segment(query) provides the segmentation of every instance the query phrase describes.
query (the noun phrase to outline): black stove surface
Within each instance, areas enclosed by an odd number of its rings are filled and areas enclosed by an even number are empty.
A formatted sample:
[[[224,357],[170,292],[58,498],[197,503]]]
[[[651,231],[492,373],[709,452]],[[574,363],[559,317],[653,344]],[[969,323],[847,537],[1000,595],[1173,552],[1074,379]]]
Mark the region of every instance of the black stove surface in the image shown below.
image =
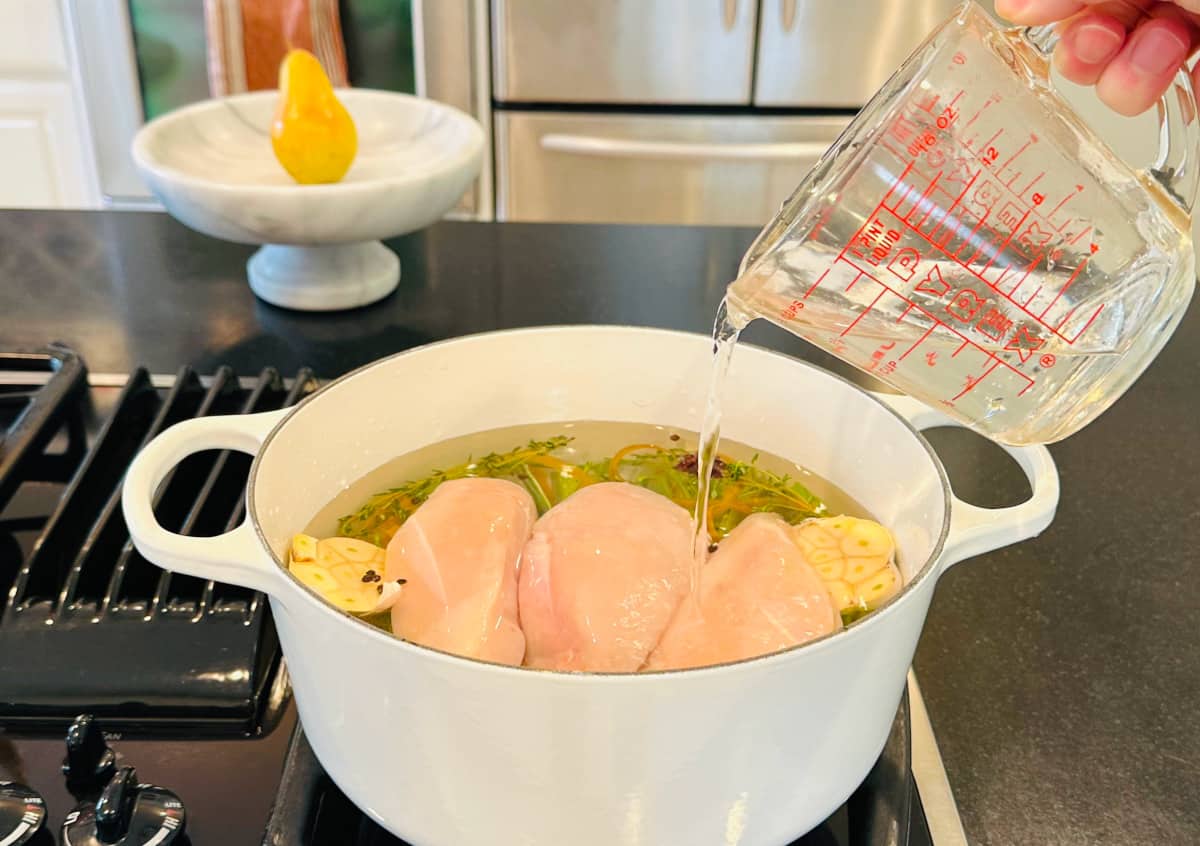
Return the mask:
[[[292,404],[317,387],[307,370],[285,380],[273,368],[242,378],[223,367],[204,377],[186,368],[167,379],[136,370],[121,386],[88,385],[84,363],[69,349],[0,356],[0,845],[67,843],[60,827],[77,812],[94,813],[100,786],[68,786],[62,770],[67,726],[78,713],[94,713],[116,755],[107,782],[119,766],[137,768],[127,784],[157,785],[175,792],[186,811],[186,833],[193,845],[403,846],[351,804],[321,769],[297,725],[269,609],[262,596],[233,587],[164,573],[134,551],[119,507],[119,486],[128,462],[144,442],[169,425],[192,416],[265,410]],[[847,804],[795,846],[928,846],[931,842],[909,765],[909,711],[904,701],[881,760]],[[215,534],[240,522],[248,458],[235,453],[198,454],[179,467],[161,492],[157,512],[164,525],[187,534]],[[11,828],[5,798],[23,797],[22,784],[45,800],[43,828],[31,841],[33,806],[14,804]],[[154,791],[130,788],[142,799]]]

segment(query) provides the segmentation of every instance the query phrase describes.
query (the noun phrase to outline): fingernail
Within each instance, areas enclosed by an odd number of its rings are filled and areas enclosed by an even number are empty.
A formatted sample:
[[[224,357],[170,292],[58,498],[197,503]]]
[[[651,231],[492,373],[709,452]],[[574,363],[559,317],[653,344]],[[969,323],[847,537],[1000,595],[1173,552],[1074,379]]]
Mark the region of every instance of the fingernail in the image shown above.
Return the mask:
[[[1110,59],[1120,47],[1123,41],[1122,37],[1105,26],[1094,24],[1084,24],[1074,35],[1072,42],[1075,55],[1078,60],[1086,64],[1100,64]]]
[[[1180,67],[1187,53],[1187,45],[1169,29],[1156,27],[1137,33],[1130,55],[1130,61],[1133,69],[1148,76],[1157,76]]]
[[[1028,0],[998,0],[997,5],[997,11],[1001,16],[1011,20],[1015,15],[1019,15],[1028,5]]]

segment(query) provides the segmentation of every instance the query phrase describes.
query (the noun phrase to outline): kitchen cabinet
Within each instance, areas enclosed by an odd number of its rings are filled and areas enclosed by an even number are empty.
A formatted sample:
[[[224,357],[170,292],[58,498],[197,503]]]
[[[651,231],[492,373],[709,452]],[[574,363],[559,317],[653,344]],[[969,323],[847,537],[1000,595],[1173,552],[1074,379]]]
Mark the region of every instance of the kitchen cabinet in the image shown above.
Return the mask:
[[[73,101],[73,93],[69,84],[62,82],[8,78],[0,80],[0,207],[50,208],[90,207],[96,205],[94,193],[88,189],[90,181],[81,140],[84,136]]]
[[[59,6],[50,0],[0,0],[0,88],[0,207],[98,207],[99,195],[91,159],[86,119],[75,88],[67,34]]]

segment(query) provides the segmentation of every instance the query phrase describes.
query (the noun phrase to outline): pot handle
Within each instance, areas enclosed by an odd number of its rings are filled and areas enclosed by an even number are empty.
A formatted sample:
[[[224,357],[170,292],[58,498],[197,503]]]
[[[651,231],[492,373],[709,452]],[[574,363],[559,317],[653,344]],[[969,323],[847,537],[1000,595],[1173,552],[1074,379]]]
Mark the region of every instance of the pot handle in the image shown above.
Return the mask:
[[[1030,483],[1032,496],[1020,505],[1001,508],[984,508],[967,503],[951,493],[950,527],[941,558],[943,570],[963,560],[1031,538],[1041,533],[1050,523],[1054,517],[1060,494],[1058,471],[1048,449],[1043,445],[1017,446],[999,444],[1020,466]],[[946,426],[967,427],[919,401],[907,396],[877,393],[876,397],[892,408],[919,430]]]
[[[122,492],[123,511],[135,548],[149,561],[166,569],[207,580],[212,579],[267,592],[278,579],[277,567],[263,565],[264,553],[248,516],[236,529],[214,537],[191,537],[170,532],[160,525],[154,513],[154,499],[160,485],[174,467],[191,454],[212,449],[233,449],[255,455],[277,423],[292,409],[245,415],[222,415],[185,420],[165,430],[147,444],[133,460],[124,480]]]

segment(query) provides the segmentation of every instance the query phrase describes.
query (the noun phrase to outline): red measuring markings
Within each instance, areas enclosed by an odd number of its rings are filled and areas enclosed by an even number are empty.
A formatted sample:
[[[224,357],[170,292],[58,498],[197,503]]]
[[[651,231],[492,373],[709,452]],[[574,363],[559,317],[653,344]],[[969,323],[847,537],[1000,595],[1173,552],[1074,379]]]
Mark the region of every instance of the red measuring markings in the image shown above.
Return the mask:
[[[993,306],[985,312],[975,328],[993,342],[999,342],[1012,329],[1014,321],[1002,311]]]
[[[1049,217],[1053,218],[1056,213],[1068,202],[1076,197],[1078,194],[1082,194],[1085,189],[1083,185],[1077,185],[1075,194],[1068,193],[1053,210],[1049,213]]]
[[[861,230],[852,244],[852,250],[856,256],[874,266],[878,266],[882,261],[888,257],[892,249],[899,240],[902,234],[900,230],[886,225],[878,218],[874,218]]]
[[[920,220],[913,224],[916,228],[922,226],[935,209],[936,205],[930,201],[934,191],[937,187],[937,182],[943,177],[943,171],[939,171],[930,184],[928,188],[922,195],[920,200],[906,218],[910,217],[914,213],[923,205],[927,207],[925,213]]]
[[[807,299],[817,288],[824,280],[828,275],[831,269],[827,268],[813,284],[804,295],[803,299]]]
[[[959,322],[966,323],[971,323],[987,303],[986,299],[982,295],[970,288],[963,288],[957,292],[946,307],[946,312]]]
[[[953,128],[961,119],[957,106],[965,94],[964,89],[956,89],[949,104],[939,112],[940,95],[936,93],[918,94],[905,105],[890,125],[883,146],[897,156],[898,160],[915,162],[924,152],[926,161],[934,168],[940,168],[950,160],[961,170],[962,159],[954,154],[947,155],[944,142],[948,140],[950,148],[963,151],[967,159],[978,161],[995,174],[1008,173],[1005,188],[1012,192],[1012,186],[1023,174],[1013,169],[1016,161],[1041,140],[1035,132],[1028,132],[1020,146],[1006,157],[1000,140],[1012,127],[989,127],[996,130],[983,144],[976,147],[977,136],[970,139],[963,139]],[[965,122],[964,130],[974,125],[991,105],[1001,101],[999,94],[993,93]],[[1076,192],[1063,197],[1049,214],[1051,220],[1071,200],[1083,192],[1083,186],[1076,186]],[[1029,192],[1046,175],[1043,170],[1028,183],[1017,198],[1026,204]],[[1046,202],[1047,196],[1043,193],[1034,195],[1032,202],[1035,207]],[[907,157],[888,142],[887,138],[897,142],[900,147],[907,148]],[[953,173],[953,168],[945,176],[950,181],[966,181]],[[1047,226],[1051,231],[1060,232],[1070,223],[1069,219],[1060,226]]]
[[[968,349],[983,359],[983,365],[977,374],[966,376],[962,390],[950,402],[956,401],[1001,368],[1024,382],[1021,394],[1034,385],[1034,379],[982,347],[946,321],[935,317],[898,291],[873,272],[891,255],[886,269],[900,280],[907,281],[914,276],[921,255],[911,248],[895,249],[899,241],[893,233],[900,231],[919,231],[911,222],[902,218],[887,204],[912,169],[911,161],[898,177],[852,241],[845,246],[833,264],[845,263],[855,271],[846,288],[856,286],[865,277],[880,287],[879,291],[839,336],[835,349],[844,345],[841,339],[851,335],[862,321],[886,295],[897,297],[904,303],[899,319],[904,319],[915,309],[930,325],[918,340],[894,358],[886,360],[892,347],[877,348],[868,369],[890,373],[938,329],[942,328],[960,339],[960,345],[950,357],[955,360]],[[1011,320],[992,306],[977,291],[968,288],[957,291],[946,310],[949,316],[961,323],[972,323],[993,342],[1011,327]],[[942,275],[941,268],[935,264],[916,285],[939,299],[950,291],[951,285]],[[927,367],[938,366],[938,351],[929,351],[924,358]],[[896,203],[903,203],[914,187],[907,183]],[[870,270],[846,255],[850,252],[865,264],[870,263]],[[810,291],[828,277],[828,268]],[[881,218],[885,211],[891,212],[891,219]],[[921,196],[929,196],[929,188]]]
[[[999,368],[1024,383],[1020,393],[1024,393],[1035,384],[1034,379],[969,338],[959,329],[929,312],[846,255],[842,255],[834,262],[846,264],[855,271],[854,284],[858,284],[864,277],[880,287],[875,297],[839,335],[838,342],[851,335],[862,320],[887,296],[899,298],[904,306],[902,317],[915,311],[930,323],[925,333],[893,360],[897,365],[914,352],[939,328],[955,336],[961,342],[949,358],[958,359],[960,355],[968,351],[980,361],[978,375],[969,376],[963,388],[951,401],[955,401],[976,387]],[[973,301],[964,296],[956,295],[950,305],[958,307],[961,315],[964,309],[978,311]],[[938,286],[946,281],[937,273],[932,273],[921,281],[931,286]],[[927,366],[937,366],[938,360],[935,350],[925,356]],[[886,372],[891,373],[896,367],[891,367]]]
[[[938,231],[945,225],[950,215],[960,204],[967,194],[975,184],[980,175],[980,171],[971,172],[969,180],[965,180],[963,189],[957,196],[953,198],[953,202],[947,207],[940,220],[929,232],[931,239],[936,239],[938,235]],[[953,230],[948,228],[947,231],[947,239],[953,238]]]
[[[888,290],[886,286],[883,286],[885,290],[881,290],[876,297],[839,335],[842,337],[849,335],[857,325],[875,306]],[[865,274],[865,271],[861,273]]]
[[[892,341],[882,345],[875,349],[871,355],[871,361],[866,368],[874,373],[877,369],[881,375],[886,375],[895,370],[897,362],[893,360],[889,361],[885,364],[884,359],[888,357],[888,353],[896,347],[896,342]]]
[[[1027,325],[1021,325],[1005,347],[1006,350],[1017,351],[1022,363],[1026,362],[1033,354],[1045,344],[1045,338],[1040,337]]]
[[[916,291],[930,294],[935,298],[939,298],[949,291],[951,285],[944,280],[941,270],[938,266],[934,265],[924,279],[917,283]]]
[[[1042,312],[1039,316],[1039,320],[1045,317],[1046,313],[1050,310],[1067,291],[1071,287],[1087,266],[1088,261],[1088,257],[1085,257],[1076,268],[1068,280]]]
[[[781,313],[782,318],[789,321],[795,319],[799,311],[803,309],[806,305],[802,302],[797,300],[793,300]]]
[[[1094,322],[1105,308],[1105,304],[1100,304],[1081,328],[1070,338],[1064,338],[1068,344],[1072,344],[1081,337]],[[1064,337],[1057,331],[1068,323],[1078,310],[1078,305],[1064,316],[1054,328],[1054,333],[1060,337]]]
[[[1056,228],[1052,221],[1057,214],[1068,202],[1079,197],[1084,191],[1084,185],[1075,185],[1076,191],[1066,195],[1045,218],[1037,208],[1043,205],[1046,199],[1044,194],[1035,195],[1035,199],[1029,210],[1035,218],[1040,219],[1045,225],[1045,229],[1052,233],[1061,232],[1072,222],[1073,218],[1069,218]],[[952,133],[948,133],[947,137],[951,144],[974,156],[990,169],[1000,154],[995,144],[1005,130],[1001,129],[986,142],[979,151],[972,150],[973,142],[962,140]],[[1015,154],[1007,159],[1004,166],[993,169],[998,173],[1018,156],[1039,140],[1035,133],[1030,133],[1028,140]],[[1041,174],[1018,195],[1012,192],[1011,181],[1003,186],[1022,206],[1026,205],[1024,194],[1045,174]]]
[[[1010,292],[1001,291],[997,286],[999,281],[993,283],[983,277],[981,271],[962,260],[961,253],[957,254],[949,252],[943,243],[934,242],[923,232],[899,215],[898,212],[887,206],[885,198],[868,219],[870,223],[889,211],[895,224],[923,240],[972,277],[992,289],[1008,303],[1068,343],[1073,343],[1083,331],[1069,339],[1057,331],[1069,320],[1070,315],[1054,327],[1047,326],[1038,315],[1034,314],[1022,303],[1012,298],[1013,294],[1032,270],[1036,262],[1032,262],[1026,269],[1026,274]],[[936,294],[938,289],[933,287],[922,288],[919,284],[917,290],[927,293]],[[887,226],[890,222],[885,219],[876,224]],[[845,249],[839,258],[844,258]],[[935,284],[930,281],[929,286]]]
[[[1071,343],[1098,317],[1099,308],[1075,337],[1068,339],[1058,331],[1073,318],[1073,311],[1051,328],[1043,320],[1082,270],[1067,281],[1048,307],[1035,316],[1027,309],[1039,292],[1022,304],[1011,297],[1042,258],[1045,246],[1070,220],[1053,230],[1035,210],[1047,201],[1045,194],[1034,194],[1033,203],[1006,201],[1002,194],[1016,179],[999,188],[989,181],[978,182],[984,168],[972,169],[961,156],[950,160],[939,150],[937,162],[948,164],[930,177],[920,171],[914,157],[905,161],[903,172],[893,178],[887,192],[850,242],[805,294],[805,299],[826,281],[834,267],[846,264],[852,273],[839,276],[847,291],[860,284],[877,284],[880,290],[830,346],[845,351],[845,342],[886,296],[900,298],[898,321],[915,319],[928,326],[919,339],[891,359],[892,349],[876,349],[867,368],[890,373],[940,329],[959,339],[959,346],[948,358],[957,360],[968,350],[983,363],[979,368],[972,367],[956,400],[999,371],[1023,381],[1022,394],[1034,385],[1034,378],[1016,368],[1032,358],[1052,334]],[[957,287],[944,278],[938,264],[916,279],[918,266],[927,255],[903,243],[903,236],[911,233],[1002,298],[1003,303],[1030,318],[1033,324],[1017,320],[973,286]],[[998,280],[990,281],[982,275],[1014,240],[1024,251],[1038,253],[1009,293],[998,290],[1013,268],[1006,268]],[[972,247],[969,258],[965,246],[949,249],[955,235],[971,245],[993,214],[1003,230],[988,229],[999,243]],[[943,316],[935,316],[892,286],[904,283],[905,290],[914,290],[942,302]],[[984,165],[995,164],[1001,153],[993,147],[1003,131],[998,131],[977,155]],[[972,333],[999,349],[1014,354],[1012,363],[978,344],[966,334]],[[936,191],[951,201],[940,215],[934,215],[931,199]],[[995,251],[982,271],[971,265],[989,245]],[[937,350],[929,350],[922,356],[927,367],[940,366]],[[1027,195],[1046,174],[1041,172],[1021,190]],[[1006,166],[1037,140],[1032,135],[1027,145],[1005,161]],[[979,213],[969,213],[964,203],[974,187],[971,201]],[[944,189],[942,182],[964,186],[954,193]],[[1055,212],[1062,208],[1077,192],[1055,205]],[[1038,360],[1043,366],[1054,357],[1046,353]],[[945,224],[959,208],[954,227]],[[964,238],[961,231],[974,222],[970,233]]]
[[[1011,167],[1013,163],[1028,149],[1039,140],[1035,134],[1031,132],[1028,140],[1014,153],[1007,158],[1000,166],[997,170],[1001,172],[1005,169]],[[1022,175],[1019,171],[1008,183],[1005,183],[1006,187],[1010,187],[1012,182]]]
[[[980,276],[986,273],[996,261],[996,259],[1013,241],[1013,236],[1020,232],[1021,228],[1033,213],[1033,209],[1028,209],[1018,218],[1015,213],[1021,210],[1011,202],[1001,211],[1000,219],[1001,223],[1006,223],[1008,227],[1008,238],[1004,239],[992,254],[988,261],[979,272]],[[997,280],[997,284],[1001,282]]]

